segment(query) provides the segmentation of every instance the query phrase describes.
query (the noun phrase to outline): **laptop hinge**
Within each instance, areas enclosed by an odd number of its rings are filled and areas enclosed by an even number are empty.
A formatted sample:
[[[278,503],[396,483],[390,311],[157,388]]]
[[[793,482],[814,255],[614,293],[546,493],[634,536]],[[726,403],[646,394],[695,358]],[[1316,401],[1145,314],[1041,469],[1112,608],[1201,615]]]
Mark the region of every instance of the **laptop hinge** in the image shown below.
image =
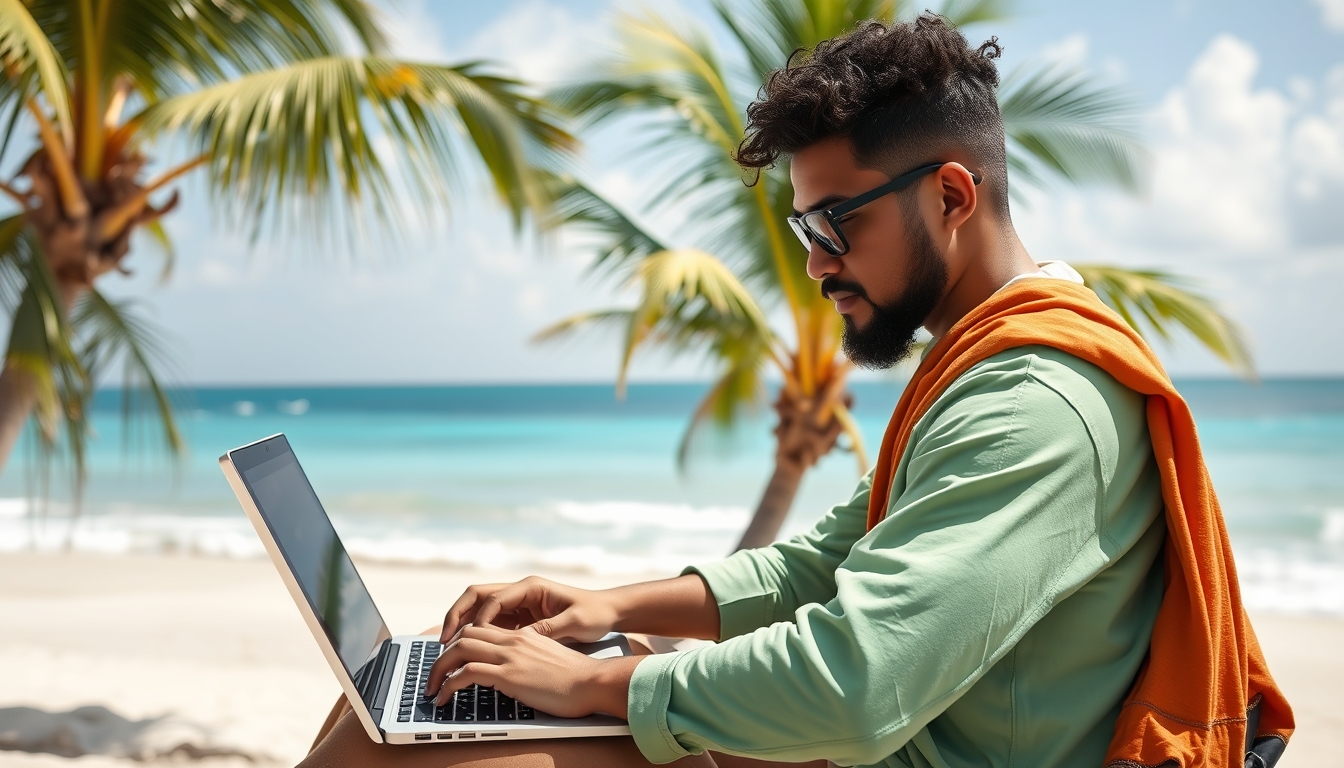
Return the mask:
[[[399,645],[392,643],[390,639],[385,639],[377,654],[359,669],[354,681],[361,698],[373,717],[375,723],[382,723],[383,706],[390,688],[395,668],[395,662],[399,653]]]

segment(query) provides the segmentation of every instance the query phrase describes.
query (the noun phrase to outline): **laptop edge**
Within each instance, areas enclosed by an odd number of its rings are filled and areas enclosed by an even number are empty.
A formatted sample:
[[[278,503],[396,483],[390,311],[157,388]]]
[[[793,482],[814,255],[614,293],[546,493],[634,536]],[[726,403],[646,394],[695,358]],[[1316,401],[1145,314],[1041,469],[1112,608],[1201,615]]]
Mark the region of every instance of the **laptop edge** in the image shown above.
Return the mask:
[[[386,707],[386,702],[399,694],[399,684],[406,676],[411,643],[415,641],[439,641],[437,636],[392,636],[384,621],[378,635],[374,651],[358,670],[361,681],[355,680],[347,669],[287,560],[257,501],[233,459],[234,455],[270,443],[293,453],[284,434],[276,434],[228,451],[219,460],[221,469],[257,533],[290,594],[368,736],[377,743],[440,743],[494,736],[509,740],[568,737],[628,735],[629,725],[617,718],[601,715],[572,719],[558,718],[538,712],[536,723],[481,722],[477,724],[429,722],[397,723],[397,706]],[[629,655],[629,646],[620,635],[589,645],[594,650],[578,649],[596,656],[612,655],[612,646],[619,645],[623,650],[616,655]]]

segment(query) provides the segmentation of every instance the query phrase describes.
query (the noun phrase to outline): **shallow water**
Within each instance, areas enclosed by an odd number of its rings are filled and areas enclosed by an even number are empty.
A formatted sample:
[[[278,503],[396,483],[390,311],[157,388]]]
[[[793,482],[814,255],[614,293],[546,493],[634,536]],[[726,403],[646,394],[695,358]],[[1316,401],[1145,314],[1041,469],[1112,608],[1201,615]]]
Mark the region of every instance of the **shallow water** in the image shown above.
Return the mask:
[[[122,451],[124,445],[148,442],[145,427],[124,434],[117,392],[101,393],[93,420],[92,469],[82,520],[73,532],[62,517],[69,508],[58,496],[44,515],[28,514],[26,467],[14,466],[0,484],[0,550],[60,547],[70,535],[75,548],[110,552],[183,551],[232,556],[261,556],[261,547],[218,470],[216,458],[225,450],[276,432],[285,432],[351,550],[369,559],[473,565],[556,566],[606,573],[664,571],[715,558],[732,546],[770,470],[769,424],[762,415],[729,437],[707,435],[684,475],[677,473],[674,454],[688,415],[704,391],[703,385],[638,385],[619,403],[609,386],[556,386],[367,388],[331,387],[199,389],[182,395],[182,426],[192,451],[175,468],[154,451]],[[1255,387],[1234,381],[1178,381],[1196,414],[1206,456],[1228,520],[1248,602],[1258,608],[1344,615],[1344,380],[1271,380]],[[837,452],[808,476],[785,530],[802,530],[827,506],[846,498],[858,476],[852,455]],[[856,414],[873,451],[899,393],[899,383],[856,383]]]

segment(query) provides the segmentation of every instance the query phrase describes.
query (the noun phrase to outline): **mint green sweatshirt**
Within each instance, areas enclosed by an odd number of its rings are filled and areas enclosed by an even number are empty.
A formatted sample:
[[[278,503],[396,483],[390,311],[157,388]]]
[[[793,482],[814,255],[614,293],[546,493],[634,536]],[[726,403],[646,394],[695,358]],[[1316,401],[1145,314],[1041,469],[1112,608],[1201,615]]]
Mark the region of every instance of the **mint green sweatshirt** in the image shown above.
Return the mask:
[[[887,517],[870,532],[865,531],[871,474],[860,482],[851,500],[830,510],[806,535],[698,568],[720,608],[721,642],[686,652],[644,658],[629,686],[629,720],[636,743],[650,761],[661,764],[704,749],[779,761],[827,759],[841,765],[1044,768],[1101,765],[1121,703],[1146,652],[1162,593],[1163,503],[1141,398],[1092,365],[1051,348],[1027,347],[998,354],[959,377],[919,422],[895,474]]]

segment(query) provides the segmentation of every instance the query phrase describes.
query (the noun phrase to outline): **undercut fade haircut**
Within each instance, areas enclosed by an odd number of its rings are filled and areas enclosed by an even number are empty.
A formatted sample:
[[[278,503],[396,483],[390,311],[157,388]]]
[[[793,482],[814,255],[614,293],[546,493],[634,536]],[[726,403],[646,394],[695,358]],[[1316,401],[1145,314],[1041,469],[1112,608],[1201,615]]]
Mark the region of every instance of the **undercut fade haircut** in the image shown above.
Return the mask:
[[[917,163],[951,159],[944,154],[960,147],[980,166],[968,169],[982,176],[981,196],[998,216],[1008,220],[1009,208],[1004,130],[996,98],[999,77],[995,61],[1003,52],[995,37],[973,49],[962,34],[942,17],[927,12],[910,22],[887,24],[869,20],[851,32],[818,44],[814,50],[797,52],[783,68],[771,74],[758,97],[747,109],[748,132],[737,153],[737,162],[746,169],[772,168],[781,158],[832,136],[850,139],[859,164],[895,176]]]

